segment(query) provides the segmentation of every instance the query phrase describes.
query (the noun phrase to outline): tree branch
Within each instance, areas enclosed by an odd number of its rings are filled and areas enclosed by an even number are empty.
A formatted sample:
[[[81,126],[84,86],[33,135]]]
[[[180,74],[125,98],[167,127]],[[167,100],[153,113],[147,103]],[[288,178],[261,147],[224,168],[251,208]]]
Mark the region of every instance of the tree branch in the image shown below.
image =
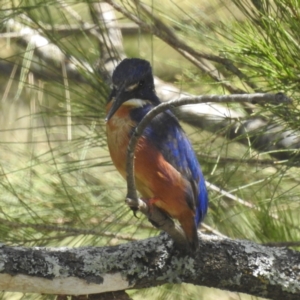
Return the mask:
[[[257,296],[274,299],[297,300],[300,296],[300,287],[298,279],[300,275],[300,252],[284,249],[270,248],[246,241],[228,239],[201,234],[201,240],[199,248],[193,257],[184,255],[173,247],[173,243],[165,233],[157,237],[112,247],[95,248],[91,247],[70,249],[64,248],[40,248],[10,247],[2,245],[0,249],[0,289],[8,291],[29,292],[52,294],[65,294],[72,295],[101,293],[132,288],[137,289],[169,283],[177,283],[184,282],[251,294]]]
[[[278,159],[289,159],[297,156],[300,148],[300,137],[299,132],[285,127],[281,124],[276,124],[273,120],[268,120],[259,116],[249,117],[244,113],[215,103],[205,103],[185,106],[176,110],[177,116],[183,121],[198,127],[215,133],[217,131],[222,130],[222,134],[227,138],[231,139],[235,139],[239,142],[248,144],[251,140],[251,145],[257,150],[261,152],[267,152]],[[20,39],[26,48],[29,42],[35,50],[35,54],[49,64],[50,68],[42,63],[32,63],[29,70],[33,72],[40,78],[53,79],[61,78],[61,64],[65,62],[68,79],[92,84],[82,75],[81,70],[85,69],[84,74],[88,75],[87,69],[93,76],[94,72],[93,69],[87,62],[79,62],[75,59],[67,57],[58,47],[51,44],[49,40],[40,35],[38,31],[25,26],[11,19],[8,23],[11,30],[17,33],[24,33]],[[156,90],[161,100],[166,101],[192,95],[183,92],[173,85],[164,82],[156,77],[155,80]],[[108,33],[111,34],[113,30],[118,31],[115,20],[112,15],[113,11],[109,10],[109,14],[104,14],[103,20],[98,20],[105,22],[108,27]],[[100,70],[101,75],[106,78],[107,74],[111,74],[116,64],[116,59],[110,63],[106,63],[104,68]],[[7,74],[10,74],[15,64],[5,62],[3,59],[0,63],[0,69]],[[97,14],[99,9],[96,3],[94,9]],[[50,72],[50,69],[54,70],[56,72]],[[116,31],[115,36],[119,35]],[[105,35],[102,36],[105,41]],[[109,20],[105,19],[108,16]]]

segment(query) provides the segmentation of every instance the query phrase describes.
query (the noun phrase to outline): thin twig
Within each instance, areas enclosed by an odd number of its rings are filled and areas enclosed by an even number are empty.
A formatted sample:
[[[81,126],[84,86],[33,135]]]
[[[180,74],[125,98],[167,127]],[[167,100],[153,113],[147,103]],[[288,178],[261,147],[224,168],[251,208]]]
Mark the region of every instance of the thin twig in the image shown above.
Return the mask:
[[[228,238],[228,236],[224,235],[215,229],[208,225],[204,223],[201,223],[201,227],[207,231],[208,232],[220,237],[224,238]]]
[[[262,243],[262,245],[272,247],[299,247],[300,245],[300,241],[284,241],[280,242],[272,242]]]
[[[44,224],[37,224],[21,223],[5,220],[7,219],[0,218],[1,225],[9,226],[11,228],[30,228],[41,231],[54,232],[65,232],[69,234],[67,235],[88,235],[103,236],[111,238],[116,238],[122,240],[133,241],[137,240],[128,234],[113,233],[108,231],[104,231],[91,229],[86,229],[70,227],[54,225]]]
[[[92,29],[96,29],[98,25],[87,23],[89,22],[84,22],[84,24],[77,25],[77,24],[55,25],[51,25],[43,24],[42,27],[44,32],[53,32],[53,31],[58,33],[61,35],[70,35],[79,34],[83,32],[93,35],[91,32]],[[129,22],[131,23],[121,23],[117,25],[116,25],[115,29],[121,30],[122,34],[128,35],[133,34],[137,34],[139,29],[139,25]],[[24,34],[20,32],[3,32],[5,33],[0,33],[0,39],[3,38],[18,38],[23,36]]]
[[[235,201],[244,206],[249,208],[258,210],[260,211],[259,207],[234,195],[229,192],[222,189],[211,183],[207,181],[206,180],[206,184],[207,188],[212,190],[231,200]],[[276,214],[276,219],[278,219],[278,217]]]
[[[281,160],[261,159],[245,159],[229,157],[225,157],[210,155],[202,153],[197,153],[197,157],[198,156],[202,158],[218,161],[218,165],[220,163],[226,164],[227,163],[233,163],[231,162],[240,163],[254,165],[269,165],[273,166],[284,165],[299,166],[300,162],[290,162],[287,160]]]

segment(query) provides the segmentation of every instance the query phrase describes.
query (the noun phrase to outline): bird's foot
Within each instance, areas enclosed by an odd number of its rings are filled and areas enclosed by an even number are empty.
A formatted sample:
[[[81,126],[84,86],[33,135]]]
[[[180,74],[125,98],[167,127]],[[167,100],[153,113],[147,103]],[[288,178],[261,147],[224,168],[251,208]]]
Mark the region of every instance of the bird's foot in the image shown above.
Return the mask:
[[[140,198],[147,204],[150,215],[153,211],[153,204],[154,206],[156,202],[160,200],[158,197],[155,197],[151,198]]]
[[[155,211],[155,207],[154,207],[156,202],[160,201],[161,200],[157,197],[152,197],[154,198],[146,198],[148,199],[142,198],[142,199],[146,204],[148,208],[148,215],[147,213],[148,219],[153,226],[157,228],[160,228],[160,225],[153,221],[151,217],[152,215]]]

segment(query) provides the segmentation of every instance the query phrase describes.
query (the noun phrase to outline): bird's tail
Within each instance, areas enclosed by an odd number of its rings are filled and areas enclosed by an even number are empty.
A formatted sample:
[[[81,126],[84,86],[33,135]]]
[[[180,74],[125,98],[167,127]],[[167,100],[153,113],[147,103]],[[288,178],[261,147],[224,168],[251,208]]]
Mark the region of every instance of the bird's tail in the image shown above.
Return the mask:
[[[195,221],[193,217],[191,218],[192,217],[187,218],[186,216],[178,219],[185,233],[187,241],[189,245],[190,250],[194,252],[198,249],[199,243],[199,239],[198,235],[197,228]]]

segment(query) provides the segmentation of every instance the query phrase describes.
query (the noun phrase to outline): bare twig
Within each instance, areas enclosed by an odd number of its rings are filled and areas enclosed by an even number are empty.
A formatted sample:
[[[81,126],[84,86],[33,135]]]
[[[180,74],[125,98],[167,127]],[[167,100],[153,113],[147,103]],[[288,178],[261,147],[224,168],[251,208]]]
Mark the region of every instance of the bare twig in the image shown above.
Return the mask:
[[[64,61],[62,64],[62,70],[64,86],[66,105],[66,111],[67,117],[66,115],[67,121],[67,137],[68,141],[71,141],[72,139],[72,119],[71,100],[69,86],[69,81],[67,75],[66,67]]]
[[[220,163],[224,164],[229,163],[235,162],[233,163],[239,163],[253,165],[264,165],[275,166],[282,165],[299,166],[300,163],[296,161],[294,162],[290,162],[286,160],[281,160],[261,159],[245,159],[230,157],[224,157],[211,155],[203,153],[197,153],[197,156],[203,158],[207,160],[218,161],[218,165]]]
[[[84,22],[83,24],[77,25],[79,24],[56,25],[50,25],[44,24],[42,25],[43,31],[56,32],[62,35],[70,35],[79,34],[83,32],[93,35],[91,32],[91,29],[96,29],[98,25],[87,23],[89,22]],[[116,26],[115,29],[121,30],[122,34],[128,35],[133,34],[137,34],[139,29],[139,27],[137,24],[128,22],[129,23],[121,23]],[[3,33],[0,33],[0,38],[15,38],[22,37],[23,34],[22,34],[18,32],[7,32]]]
[[[225,238],[229,238],[225,235],[224,235],[215,229],[208,225],[204,223],[201,223],[201,228],[205,229],[205,231],[213,234],[220,237]]]
[[[246,207],[260,211],[260,208],[253,204],[240,198],[240,197],[235,196],[231,193],[220,188],[213,184],[206,181],[206,185],[208,189],[212,190],[223,196],[240,204]],[[276,214],[276,219],[278,219],[278,217]],[[273,218],[273,215],[272,216]]]
[[[39,231],[54,232],[66,232],[67,236],[74,235],[89,235],[102,236],[110,238],[114,238],[122,240],[130,241],[134,241],[137,240],[130,235],[128,234],[115,233],[107,231],[91,229],[87,229],[70,227],[64,226],[44,224],[38,224],[22,223],[11,221],[1,218],[0,219],[1,225],[3,225],[7,226],[11,228],[20,228],[18,229],[27,228],[31,228]]]
[[[299,247],[300,245],[300,241],[284,241],[280,242],[272,242],[262,243],[262,245],[272,247]]]

